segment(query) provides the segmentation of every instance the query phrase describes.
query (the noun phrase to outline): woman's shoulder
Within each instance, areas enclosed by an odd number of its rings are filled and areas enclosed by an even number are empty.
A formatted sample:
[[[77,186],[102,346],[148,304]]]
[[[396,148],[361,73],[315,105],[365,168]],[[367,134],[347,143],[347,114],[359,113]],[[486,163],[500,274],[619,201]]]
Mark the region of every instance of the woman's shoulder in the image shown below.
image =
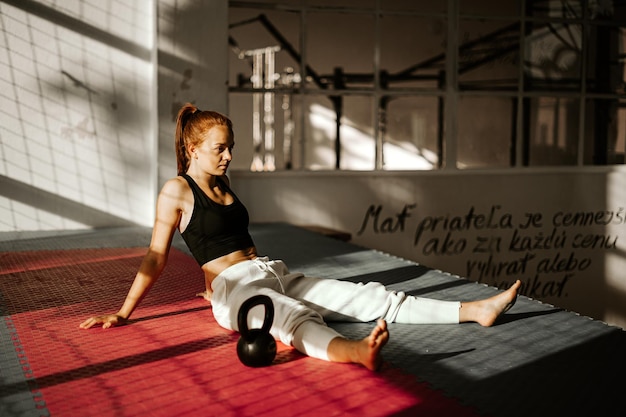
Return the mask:
[[[190,189],[188,182],[182,176],[178,176],[170,179],[166,181],[161,190],[160,194],[165,194],[171,197],[180,197],[188,193]]]

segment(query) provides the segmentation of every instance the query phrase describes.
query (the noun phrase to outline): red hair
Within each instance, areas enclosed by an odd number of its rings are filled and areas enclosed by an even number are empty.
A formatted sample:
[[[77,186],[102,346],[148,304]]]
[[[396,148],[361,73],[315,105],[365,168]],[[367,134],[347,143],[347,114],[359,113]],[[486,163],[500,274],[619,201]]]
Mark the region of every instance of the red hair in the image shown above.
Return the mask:
[[[197,106],[190,103],[185,103],[178,112],[175,136],[175,149],[176,155],[178,176],[184,173],[189,169],[190,157],[188,151],[188,144],[198,145],[202,142],[203,134],[214,126],[225,126],[229,129],[229,134],[234,138],[232,123],[228,117],[220,113],[213,111],[200,111]]]

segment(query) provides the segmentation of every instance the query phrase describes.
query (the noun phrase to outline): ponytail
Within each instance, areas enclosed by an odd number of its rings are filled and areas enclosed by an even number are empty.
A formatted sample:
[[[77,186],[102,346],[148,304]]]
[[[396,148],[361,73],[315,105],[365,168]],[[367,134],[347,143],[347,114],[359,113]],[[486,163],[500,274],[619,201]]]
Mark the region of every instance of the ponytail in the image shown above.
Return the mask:
[[[212,111],[202,111],[196,106],[190,103],[186,103],[178,112],[175,134],[175,151],[177,162],[177,173],[179,176],[187,172],[190,164],[190,156],[187,148],[189,144],[197,145],[202,142],[203,138],[202,134],[211,128],[219,125],[226,126],[229,130],[230,135],[234,138],[232,123],[229,118],[219,113]]]
[[[187,103],[180,109],[178,113],[175,134],[175,150],[177,162],[177,175],[181,175],[186,172],[189,166],[189,157],[187,149],[187,144],[184,135],[185,128],[189,120],[191,115],[198,111],[197,107],[189,103]]]

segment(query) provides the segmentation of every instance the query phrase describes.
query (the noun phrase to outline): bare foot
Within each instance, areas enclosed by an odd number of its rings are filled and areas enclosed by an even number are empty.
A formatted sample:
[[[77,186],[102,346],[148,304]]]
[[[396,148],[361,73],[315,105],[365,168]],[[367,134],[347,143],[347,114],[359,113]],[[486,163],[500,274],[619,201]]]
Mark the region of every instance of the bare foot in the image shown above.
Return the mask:
[[[389,332],[387,328],[387,324],[385,320],[379,319],[377,322],[376,326],[368,336],[361,341],[364,342],[365,347],[362,351],[360,363],[370,370],[378,370],[382,364],[383,360],[381,352],[383,347],[385,346],[389,339]]]
[[[349,340],[342,337],[338,337],[332,340],[328,347],[328,355],[330,361],[337,362],[348,362],[361,364],[370,370],[374,371],[379,369],[383,361],[381,351],[389,339],[389,333],[386,320],[379,319],[374,328],[368,336],[360,340]]]
[[[476,322],[486,327],[492,326],[498,317],[510,309],[516,302],[519,289],[521,285],[521,281],[517,280],[510,288],[492,297],[483,300],[461,303],[460,317],[459,322]]]

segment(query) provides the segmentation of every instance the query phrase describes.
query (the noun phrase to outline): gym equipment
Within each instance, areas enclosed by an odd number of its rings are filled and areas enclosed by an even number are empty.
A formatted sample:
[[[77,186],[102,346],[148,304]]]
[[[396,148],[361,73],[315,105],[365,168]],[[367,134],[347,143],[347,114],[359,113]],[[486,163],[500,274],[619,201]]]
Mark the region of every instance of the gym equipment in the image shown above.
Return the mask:
[[[251,367],[261,367],[270,365],[275,358],[277,349],[275,340],[269,331],[273,322],[274,314],[274,308],[271,299],[265,295],[255,295],[244,302],[240,308],[238,314],[238,326],[241,336],[237,344],[237,354],[241,362],[245,365]],[[247,322],[248,314],[251,309],[258,305],[264,305],[265,309],[265,315],[263,324],[261,329],[249,329]]]

